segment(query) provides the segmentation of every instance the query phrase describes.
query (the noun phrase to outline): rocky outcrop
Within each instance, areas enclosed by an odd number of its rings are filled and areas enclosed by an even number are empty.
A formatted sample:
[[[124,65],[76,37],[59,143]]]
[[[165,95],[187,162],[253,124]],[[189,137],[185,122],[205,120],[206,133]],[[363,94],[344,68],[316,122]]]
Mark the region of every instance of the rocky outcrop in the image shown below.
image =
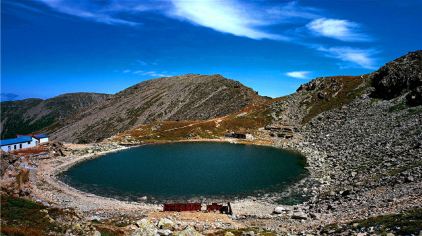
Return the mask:
[[[395,98],[401,95],[409,93],[407,97],[407,103],[413,106],[422,104],[422,50],[409,53],[408,54],[393,61],[388,63],[377,71],[371,74],[372,81],[372,85],[375,89],[372,94],[373,97],[385,99],[390,99]]]
[[[305,124],[319,114],[342,106],[349,103],[359,95],[363,89],[368,86],[368,78],[365,76],[334,76],[332,77],[325,77],[317,78],[307,83],[300,86],[294,94],[281,98],[276,99],[270,106],[272,113],[273,121],[272,126],[292,126],[297,127]]]

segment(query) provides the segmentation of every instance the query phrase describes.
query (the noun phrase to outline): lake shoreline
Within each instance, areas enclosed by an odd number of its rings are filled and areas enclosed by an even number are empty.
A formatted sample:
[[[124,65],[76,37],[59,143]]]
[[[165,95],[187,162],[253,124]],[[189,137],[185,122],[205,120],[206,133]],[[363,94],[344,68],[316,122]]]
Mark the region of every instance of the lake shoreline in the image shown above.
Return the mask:
[[[86,217],[91,217],[95,211],[95,215],[101,215],[105,218],[111,218],[123,211],[130,215],[142,215],[161,210],[161,204],[153,204],[143,200],[136,202],[129,202],[107,197],[99,196],[92,193],[84,192],[74,188],[63,182],[58,177],[62,172],[79,163],[101,157],[108,153],[124,150],[128,148],[120,145],[98,144],[105,146],[104,150],[83,155],[71,155],[64,157],[55,157],[43,160],[37,161],[38,168],[31,178],[32,191],[31,198],[46,205],[62,208],[73,208],[78,210]],[[249,217],[265,217],[271,214],[274,209],[278,205],[271,200],[265,197],[259,197],[249,196],[238,199],[233,199],[232,206],[236,210],[237,214]],[[167,143],[194,142],[223,142],[256,145],[252,142],[237,142],[237,140],[226,140],[203,139],[199,140],[179,140],[176,142],[164,142]],[[275,147],[271,145],[259,143],[260,145]],[[86,145],[88,150],[94,146]],[[148,143],[135,146],[148,145]]]
[[[72,166],[82,162],[78,161],[62,168],[58,169],[56,175],[60,181],[82,191],[120,200],[138,201],[139,198],[146,199],[145,203],[160,204],[170,201],[226,202],[250,198],[257,198],[271,201],[281,195],[288,188],[307,176],[308,172],[303,162],[304,157],[296,152],[289,151],[271,146],[255,145],[248,143],[218,142],[208,141],[182,142],[169,142],[158,144],[134,146],[127,148],[120,148],[111,155],[107,153],[109,158],[83,164],[82,168]],[[108,181],[110,174],[102,174],[98,169],[105,170],[109,173],[116,173],[113,178],[123,178],[118,180]],[[173,186],[191,186],[188,191],[180,191],[176,188],[165,190]],[[217,167],[215,176],[211,180],[209,175],[202,175]],[[156,176],[157,171],[168,173],[168,177]],[[239,182],[244,184],[237,191],[235,185]],[[124,170],[130,174],[119,175],[119,170]],[[144,179],[149,178],[156,184],[152,185]],[[196,180],[191,180],[188,176],[197,176]],[[136,184],[131,182],[134,178],[138,180]],[[195,168],[182,169],[189,165]],[[125,184],[125,189],[120,188],[120,184]],[[209,150],[219,150],[215,154]],[[253,166],[248,165],[252,160]],[[119,165],[118,169],[114,168],[115,165]],[[191,174],[185,174],[186,170]],[[174,182],[175,178],[180,180]],[[138,158],[128,158],[133,156]],[[143,184],[139,186],[141,180]],[[216,160],[219,164],[215,165]]]

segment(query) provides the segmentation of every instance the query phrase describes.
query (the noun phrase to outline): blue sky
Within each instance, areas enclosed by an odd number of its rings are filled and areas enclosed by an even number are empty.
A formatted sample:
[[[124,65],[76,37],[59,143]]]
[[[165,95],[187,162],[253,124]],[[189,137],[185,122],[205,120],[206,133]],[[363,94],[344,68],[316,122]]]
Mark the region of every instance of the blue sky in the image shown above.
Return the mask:
[[[422,35],[421,22],[422,0],[342,0],[298,1],[180,0],[145,1],[105,0],[1,0],[2,33],[1,46],[1,85],[2,99],[21,99],[31,97],[46,98],[69,92],[93,92],[114,93],[146,79],[191,73],[208,74],[221,74],[226,77],[237,80],[265,95],[275,97],[293,93],[299,85],[317,77],[333,75],[357,75],[370,72],[389,61],[411,51],[421,49]]]

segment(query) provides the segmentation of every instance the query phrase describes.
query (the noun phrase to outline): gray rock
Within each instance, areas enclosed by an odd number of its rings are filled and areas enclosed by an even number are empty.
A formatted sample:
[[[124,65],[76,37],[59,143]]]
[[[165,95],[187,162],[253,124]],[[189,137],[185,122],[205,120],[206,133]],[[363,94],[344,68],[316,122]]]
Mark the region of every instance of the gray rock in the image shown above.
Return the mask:
[[[156,232],[160,235],[163,236],[168,236],[173,234],[173,232],[171,230],[167,229],[160,229]]]
[[[132,234],[132,236],[154,236],[158,235],[158,230],[152,222],[151,222],[147,219],[143,219],[136,222],[136,226],[138,227]]]
[[[160,219],[158,223],[158,227],[161,229],[168,229],[173,230],[174,228],[175,223],[169,219],[165,218],[161,218],[163,219]]]
[[[284,207],[280,206],[279,206],[275,207],[275,208],[273,212],[275,214],[281,214],[286,212],[287,211]]]
[[[101,233],[99,231],[95,230],[93,234],[93,236],[101,236]]]
[[[249,231],[245,232],[242,232],[242,236],[255,236],[255,232],[253,231]]]
[[[305,213],[301,212],[294,212],[291,217],[292,219],[305,220],[307,219],[307,215]]]
[[[196,231],[193,227],[189,226],[187,227],[182,231],[175,235],[180,236],[202,236],[202,234]]]

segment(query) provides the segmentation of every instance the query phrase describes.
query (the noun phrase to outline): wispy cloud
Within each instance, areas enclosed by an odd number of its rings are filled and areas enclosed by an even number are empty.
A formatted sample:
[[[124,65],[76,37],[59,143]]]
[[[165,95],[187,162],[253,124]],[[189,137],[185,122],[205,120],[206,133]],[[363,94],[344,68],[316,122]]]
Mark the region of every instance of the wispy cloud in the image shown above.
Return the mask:
[[[292,72],[288,72],[284,74],[286,75],[293,78],[300,79],[307,79],[309,75],[312,72],[308,71],[290,71]]]
[[[30,6],[23,3],[11,1],[3,1],[2,4],[5,4],[20,8],[24,9],[28,11],[39,13],[43,13],[42,11],[35,7]]]
[[[317,35],[321,36],[328,37],[344,41],[348,41],[352,42],[357,41],[369,41],[370,37],[364,34],[359,32],[360,28],[359,24],[347,20],[335,19],[320,18],[314,20],[307,24],[307,28],[312,32]]]
[[[290,22],[295,19],[314,19],[320,17],[320,10],[316,8],[302,6],[296,1],[291,1],[289,2],[285,2],[282,4],[267,8],[262,13],[268,20],[272,20],[276,22],[281,22],[285,21]]]
[[[89,5],[89,1],[78,1],[56,0],[38,0],[40,1],[56,11],[66,14],[75,16],[86,19],[91,20],[102,23],[113,25],[124,25],[135,26],[140,24],[140,23],[122,19],[117,17],[115,17],[111,14],[106,11],[110,9],[97,6],[93,7]]]
[[[150,71],[136,70],[138,71],[133,71],[133,74],[143,75],[143,76],[160,77],[168,77],[172,76],[166,73],[167,72],[162,72]]]
[[[289,43],[298,44],[322,52],[325,56],[338,59],[351,65],[370,69],[374,69],[374,61],[373,57],[377,52],[371,49],[357,49],[347,45],[334,47],[327,45],[308,46],[312,44],[313,37],[309,38],[309,33],[303,35],[303,28],[315,35],[339,40],[346,42],[371,41],[371,37],[362,32],[362,26],[355,22],[344,19],[336,19],[325,17],[325,13],[320,9],[302,6],[298,1],[282,1],[281,3],[261,4],[252,1],[226,0],[200,0],[196,1],[176,0],[152,1],[146,0],[141,2],[132,0],[84,1],[52,0],[38,0],[58,12],[106,24],[116,25],[136,26],[143,23],[134,21],[134,17],[147,11],[152,12],[171,18],[188,22],[195,25],[212,29],[216,31],[255,40],[265,39],[282,41]],[[139,64],[145,66],[147,62],[141,60]],[[281,31],[280,25],[284,25]]]
[[[262,39],[285,40],[288,38],[278,34],[269,33],[261,29],[262,26],[270,25],[271,22],[266,21],[251,8],[246,5],[233,0],[218,1],[216,0],[190,1],[182,0],[172,0],[175,10],[169,14],[177,18],[186,20],[192,23],[213,29],[222,32],[254,39]]]
[[[378,52],[374,49],[363,49],[348,47],[318,47],[317,50],[321,51],[326,56],[340,60],[347,63],[345,67],[350,67],[357,66],[368,69],[375,69],[375,60],[372,56]]]
[[[137,64],[141,65],[142,66],[146,66],[149,64],[145,61],[141,60],[136,60]]]

